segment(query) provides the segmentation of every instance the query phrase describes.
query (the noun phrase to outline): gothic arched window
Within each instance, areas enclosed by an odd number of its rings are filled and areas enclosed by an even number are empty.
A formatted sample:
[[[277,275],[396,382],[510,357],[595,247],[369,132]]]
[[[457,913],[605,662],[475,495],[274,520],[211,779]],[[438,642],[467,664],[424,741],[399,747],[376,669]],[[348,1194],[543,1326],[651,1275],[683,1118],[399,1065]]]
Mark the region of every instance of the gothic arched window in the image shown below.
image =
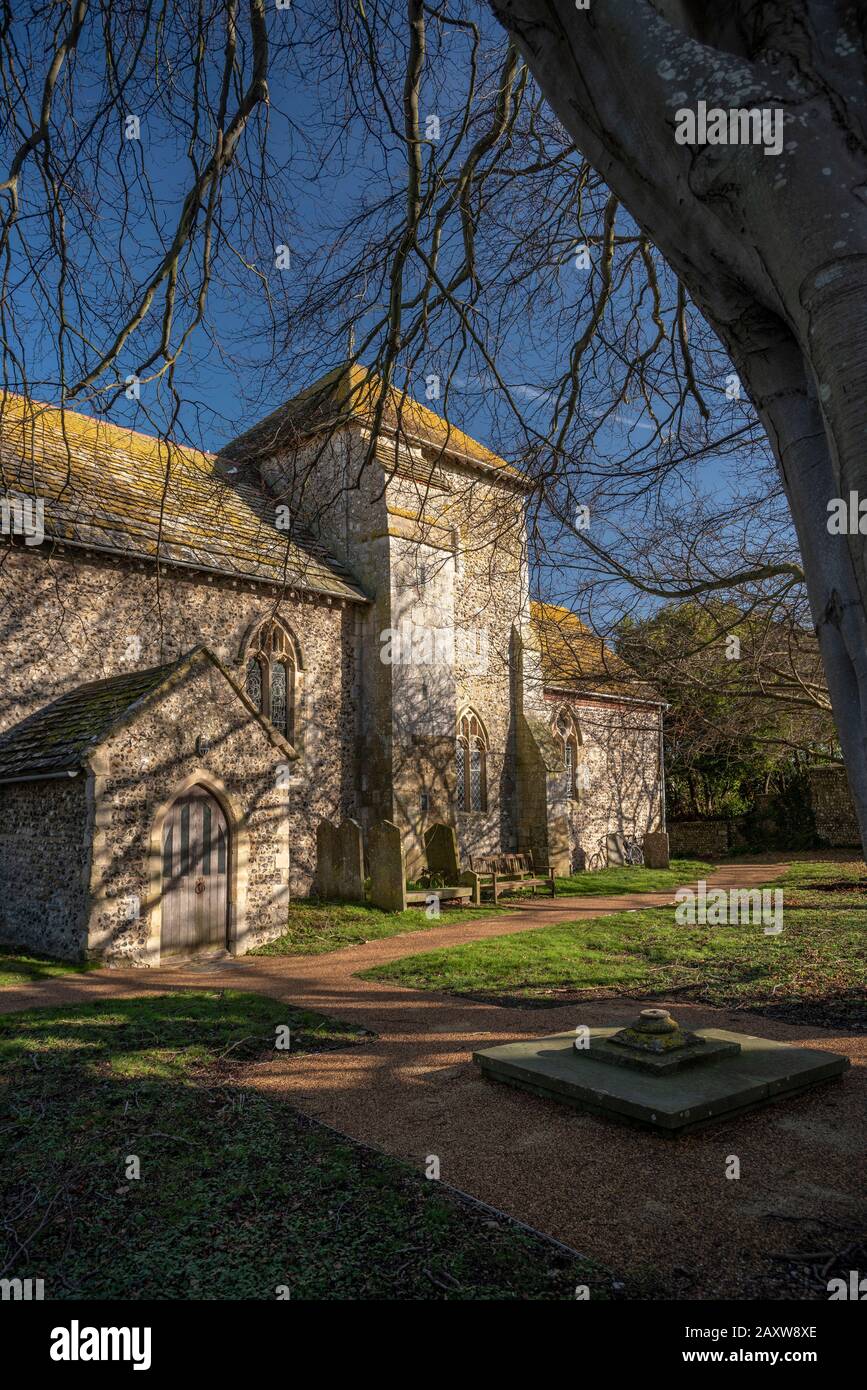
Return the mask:
[[[553,722],[553,733],[562,753],[564,768],[569,796],[574,798],[578,796],[579,778],[579,748],[582,742],[579,729],[572,713],[564,708],[559,711]]]
[[[265,623],[255,632],[247,647],[245,669],[245,686],[247,695],[256,707],[290,743],[294,743],[296,736],[296,713],[299,658],[295,640],[279,620],[274,619]]]
[[[471,711],[463,715],[459,722],[456,743],[456,766],[457,810],[483,812],[487,810],[487,760],[488,744],[486,732],[478,717]]]

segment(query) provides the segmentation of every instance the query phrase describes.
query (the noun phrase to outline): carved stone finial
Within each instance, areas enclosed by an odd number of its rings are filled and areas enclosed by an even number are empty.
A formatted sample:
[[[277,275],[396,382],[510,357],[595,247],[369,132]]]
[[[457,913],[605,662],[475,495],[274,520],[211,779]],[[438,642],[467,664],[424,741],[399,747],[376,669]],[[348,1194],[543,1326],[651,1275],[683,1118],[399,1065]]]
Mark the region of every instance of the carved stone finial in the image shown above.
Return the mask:
[[[698,1040],[694,1034],[685,1032],[665,1008],[649,1008],[641,1010],[636,1022],[612,1035],[609,1042],[640,1051],[658,1054],[667,1053],[695,1044]]]

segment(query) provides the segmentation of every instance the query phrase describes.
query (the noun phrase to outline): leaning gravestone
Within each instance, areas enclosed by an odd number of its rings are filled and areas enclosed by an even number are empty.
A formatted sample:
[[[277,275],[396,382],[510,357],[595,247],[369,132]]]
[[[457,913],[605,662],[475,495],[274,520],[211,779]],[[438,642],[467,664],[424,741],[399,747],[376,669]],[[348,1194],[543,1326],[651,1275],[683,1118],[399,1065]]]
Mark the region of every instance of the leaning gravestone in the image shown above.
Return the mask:
[[[644,866],[653,869],[668,869],[670,865],[669,848],[669,837],[666,831],[648,832],[643,839]]]
[[[572,871],[571,837],[568,816],[562,815],[551,818],[548,837],[549,846],[547,858],[535,861],[541,867],[551,865],[556,876],[568,876]]]
[[[391,822],[381,821],[371,825],[368,837],[368,851],[371,883],[370,896],[372,902],[386,911],[406,911],[406,889],[404,853],[399,828]]]
[[[335,885],[337,898],[348,901],[364,901],[364,877],[362,832],[359,823],[352,819],[346,819],[334,834],[335,856]]]
[[[424,836],[426,858],[428,870],[433,874],[442,875],[446,885],[453,886],[458,884],[460,872],[455,830],[452,826],[442,823],[435,823],[426,830]]]

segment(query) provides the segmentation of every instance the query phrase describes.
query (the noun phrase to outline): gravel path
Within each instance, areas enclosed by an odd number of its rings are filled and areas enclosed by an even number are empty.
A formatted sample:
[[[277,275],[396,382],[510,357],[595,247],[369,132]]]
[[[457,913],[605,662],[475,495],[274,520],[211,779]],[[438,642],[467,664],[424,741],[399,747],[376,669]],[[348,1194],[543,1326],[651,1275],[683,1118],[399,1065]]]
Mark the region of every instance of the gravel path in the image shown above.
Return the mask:
[[[442,1179],[571,1245],[622,1275],[646,1281],[651,1294],[697,1298],[758,1296],[779,1253],[812,1248],[810,1237],[840,1228],[839,1249],[848,1244],[867,1203],[864,1175],[867,1037],[791,1025],[671,999],[676,1015],[688,1028],[728,1027],[844,1053],[854,1065],[844,1079],[809,1095],[672,1142],[586,1115],[483,1080],[470,1059],[476,1047],[587,1025],[623,1024],[636,1014],[636,1002],[609,1000],[557,1008],[512,1009],[358,979],[356,971],[416,952],[603,913],[672,902],[672,893],[548,900],[512,909],[507,920],[463,921],[311,957],[251,957],[161,968],[155,971],[109,970],[5,988],[0,995],[0,1012],[194,986],[222,986],[265,993],[370,1028],[378,1036],[365,1046],[311,1056],[301,1068],[283,1058],[239,1073],[239,1084],[270,1093],[346,1133],[424,1168],[427,1155],[438,1155]],[[753,887],[787,866],[738,863],[713,873],[713,886]],[[725,1178],[727,1157],[740,1157],[740,1180]]]

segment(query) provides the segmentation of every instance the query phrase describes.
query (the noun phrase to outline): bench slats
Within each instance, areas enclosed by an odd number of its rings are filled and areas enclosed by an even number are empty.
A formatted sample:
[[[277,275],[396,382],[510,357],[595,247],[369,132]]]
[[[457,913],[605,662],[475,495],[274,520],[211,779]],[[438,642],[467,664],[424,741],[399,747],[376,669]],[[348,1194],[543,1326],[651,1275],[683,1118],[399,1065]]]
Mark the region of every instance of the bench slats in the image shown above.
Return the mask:
[[[535,867],[532,854],[523,852],[492,855],[470,855],[471,873],[480,887],[491,888],[495,903],[502,892],[513,892],[521,888],[547,887],[553,897],[555,890],[554,874],[549,865],[540,870]]]

